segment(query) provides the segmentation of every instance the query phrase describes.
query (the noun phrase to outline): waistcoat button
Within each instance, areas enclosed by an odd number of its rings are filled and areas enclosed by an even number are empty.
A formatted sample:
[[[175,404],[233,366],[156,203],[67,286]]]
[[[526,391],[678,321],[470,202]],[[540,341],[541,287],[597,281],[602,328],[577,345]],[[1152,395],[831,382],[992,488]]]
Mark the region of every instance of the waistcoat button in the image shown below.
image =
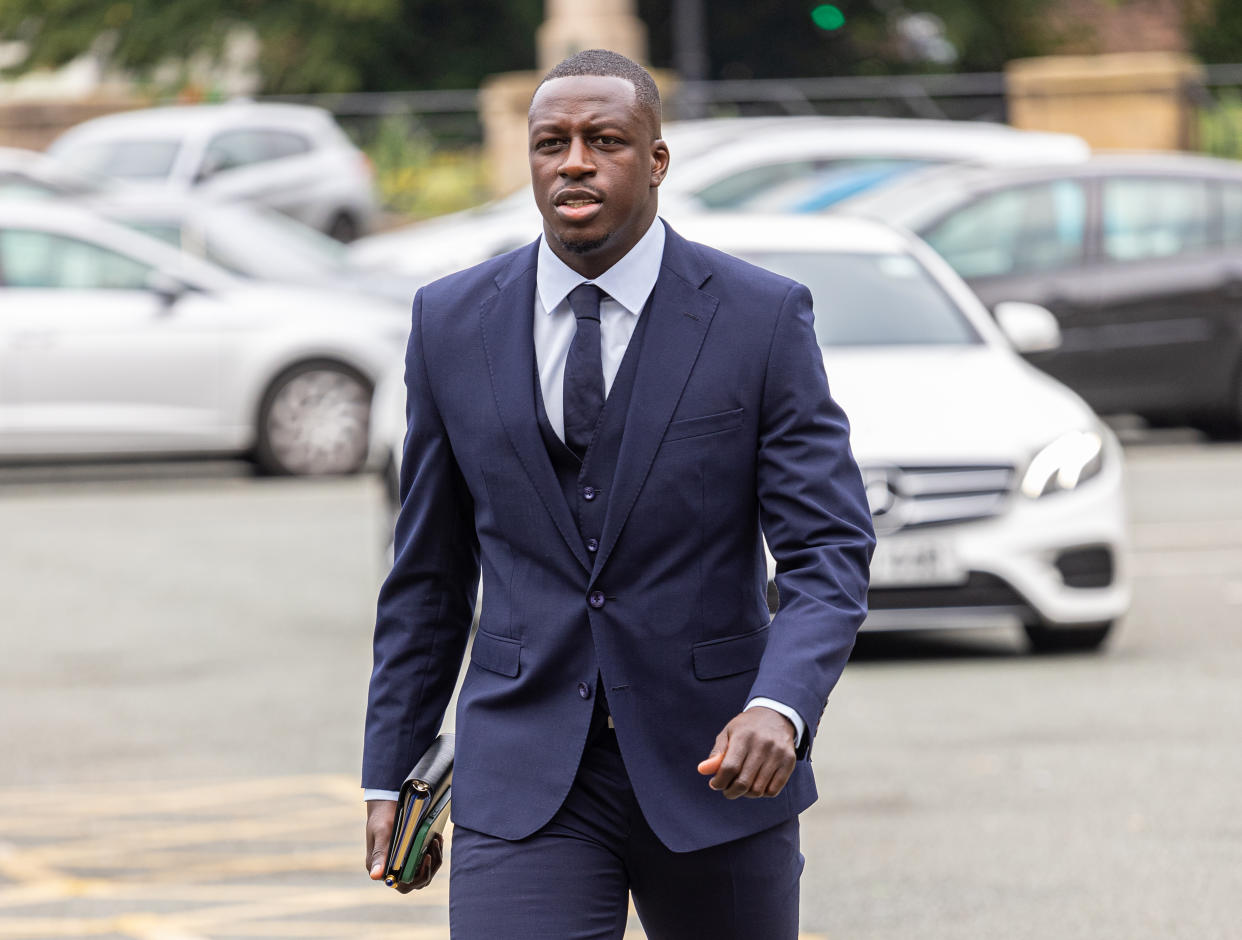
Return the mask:
[[[578,685],[578,692],[581,698],[585,700],[590,699],[591,695],[591,687],[585,682],[580,682]]]
[[[589,552],[596,552],[599,547],[599,543],[597,539],[593,538],[588,538],[586,541],[586,547]]]

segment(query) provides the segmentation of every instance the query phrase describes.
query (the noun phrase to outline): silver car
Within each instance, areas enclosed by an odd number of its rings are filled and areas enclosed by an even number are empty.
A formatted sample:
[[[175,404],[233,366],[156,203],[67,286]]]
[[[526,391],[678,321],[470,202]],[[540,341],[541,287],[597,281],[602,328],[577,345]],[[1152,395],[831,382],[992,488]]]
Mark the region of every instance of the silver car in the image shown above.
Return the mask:
[[[208,198],[257,202],[284,213],[345,242],[369,232],[378,210],[370,164],[325,110],[308,106],[240,101],[226,104],[158,108],[108,115],[76,125],[54,141],[47,151],[76,169],[123,180],[161,192],[193,190]]]
[[[371,394],[375,380],[402,357],[409,317],[393,304],[351,293],[249,283],[210,263],[75,207],[45,202],[0,203],[0,459],[206,454],[253,455],[267,472],[308,475],[347,473],[360,468],[366,456]]]

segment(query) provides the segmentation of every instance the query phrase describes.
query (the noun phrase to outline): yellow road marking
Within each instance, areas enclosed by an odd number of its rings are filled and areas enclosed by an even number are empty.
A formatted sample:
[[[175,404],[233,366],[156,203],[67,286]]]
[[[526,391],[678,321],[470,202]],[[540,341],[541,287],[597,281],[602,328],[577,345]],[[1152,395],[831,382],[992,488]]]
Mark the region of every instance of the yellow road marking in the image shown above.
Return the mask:
[[[51,788],[43,788],[0,792],[0,809],[61,814],[68,812],[74,815],[177,813],[209,807],[225,807],[254,802],[268,797],[283,801],[292,796],[322,796],[339,804],[348,793],[361,808],[362,792],[360,786],[341,775],[309,775],[299,777],[232,780],[190,784],[172,782],[160,785],[151,784],[139,789],[130,784],[104,784],[59,791]]]
[[[156,849],[166,847],[235,841],[253,841],[293,833],[303,835],[309,832],[354,824],[361,839],[363,822],[362,809],[347,815],[342,807],[316,807],[295,812],[256,819],[164,825],[154,828],[132,828],[103,837],[75,840],[21,850],[20,854],[27,860],[62,862],[71,858],[77,866],[89,861],[124,858],[122,852]]]
[[[123,936],[140,940],[210,940],[233,936],[405,940],[447,940],[448,867],[429,888],[405,896],[368,881],[362,869],[363,804],[357,782],[340,774],[136,786],[117,784],[58,791],[43,788],[0,792],[0,875],[13,883],[0,886],[0,940]],[[643,940],[643,931],[632,926],[625,940]],[[806,933],[800,940],[826,940]],[[446,833],[446,848],[451,851],[451,831]]]

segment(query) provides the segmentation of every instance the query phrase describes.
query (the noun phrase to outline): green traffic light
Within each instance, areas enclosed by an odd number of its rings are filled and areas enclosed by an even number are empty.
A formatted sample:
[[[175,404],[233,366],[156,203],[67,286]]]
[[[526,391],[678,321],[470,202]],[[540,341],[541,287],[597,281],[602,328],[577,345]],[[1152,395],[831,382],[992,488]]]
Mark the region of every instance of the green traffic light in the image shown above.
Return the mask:
[[[822,4],[811,10],[811,18],[818,27],[827,31],[834,31],[844,27],[846,20],[845,15],[837,6],[830,4]]]

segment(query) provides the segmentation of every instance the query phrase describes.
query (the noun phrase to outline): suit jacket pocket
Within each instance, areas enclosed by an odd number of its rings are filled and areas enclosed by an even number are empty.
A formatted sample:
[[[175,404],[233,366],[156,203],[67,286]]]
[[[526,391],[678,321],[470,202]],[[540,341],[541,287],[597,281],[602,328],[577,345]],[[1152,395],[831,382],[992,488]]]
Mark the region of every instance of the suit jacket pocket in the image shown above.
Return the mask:
[[[665,443],[694,437],[698,437],[734,429],[742,425],[744,409],[738,408],[727,411],[677,420],[669,424],[663,439]]]
[[[471,651],[471,661],[485,669],[509,677],[516,677],[519,673],[521,644],[518,640],[496,636],[479,629],[476,634]]]
[[[767,643],[769,626],[748,633],[697,643],[692,649],[694,672],[699,679],[713,679],[757,670]]]

